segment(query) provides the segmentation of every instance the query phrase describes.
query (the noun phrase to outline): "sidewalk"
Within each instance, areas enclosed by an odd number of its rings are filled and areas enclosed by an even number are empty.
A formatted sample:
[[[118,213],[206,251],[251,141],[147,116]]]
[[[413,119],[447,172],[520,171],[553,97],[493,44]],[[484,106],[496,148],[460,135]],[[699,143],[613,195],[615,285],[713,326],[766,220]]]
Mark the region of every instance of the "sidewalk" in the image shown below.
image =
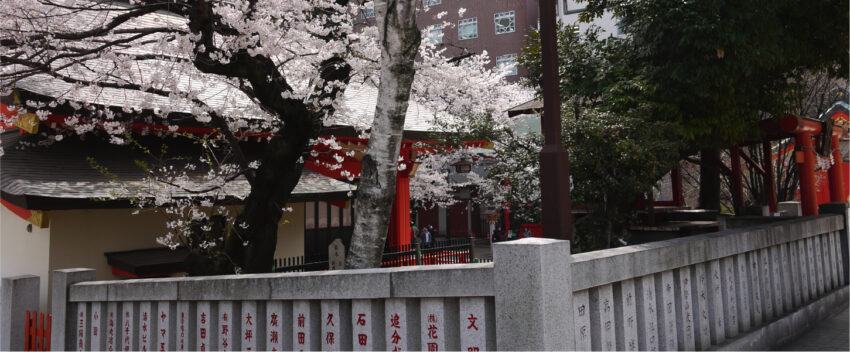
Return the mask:
[[[846,351],[850,350],[850,315],[848,315],[848,307],[829,318],[822,321],[806,332],[793,342],[779,348],[778,350],[791,351]]]

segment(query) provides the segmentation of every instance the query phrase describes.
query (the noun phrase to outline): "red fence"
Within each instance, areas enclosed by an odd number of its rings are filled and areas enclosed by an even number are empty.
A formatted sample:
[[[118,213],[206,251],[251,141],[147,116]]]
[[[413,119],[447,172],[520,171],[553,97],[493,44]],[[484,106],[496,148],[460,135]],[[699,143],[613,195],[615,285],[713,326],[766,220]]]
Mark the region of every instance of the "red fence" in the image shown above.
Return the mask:
[[[25,338],[25,351],[50,351],[51,340],[50,342],[52,316],[47,313],[45,321],[45,314],[36,312],[26,311]]]

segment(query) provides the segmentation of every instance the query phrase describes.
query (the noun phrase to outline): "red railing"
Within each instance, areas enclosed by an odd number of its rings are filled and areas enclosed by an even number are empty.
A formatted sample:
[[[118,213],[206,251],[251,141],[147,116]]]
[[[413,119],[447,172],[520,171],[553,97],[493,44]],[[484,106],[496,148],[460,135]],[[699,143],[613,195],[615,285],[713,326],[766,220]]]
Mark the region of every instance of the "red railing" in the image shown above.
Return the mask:
[[[26,311],[25,338],[25,351],[50,351],[51,339],[50,340],[51,330],[51,326],[52,316],[48,313],[45,320],[45,314],[36,312]]]

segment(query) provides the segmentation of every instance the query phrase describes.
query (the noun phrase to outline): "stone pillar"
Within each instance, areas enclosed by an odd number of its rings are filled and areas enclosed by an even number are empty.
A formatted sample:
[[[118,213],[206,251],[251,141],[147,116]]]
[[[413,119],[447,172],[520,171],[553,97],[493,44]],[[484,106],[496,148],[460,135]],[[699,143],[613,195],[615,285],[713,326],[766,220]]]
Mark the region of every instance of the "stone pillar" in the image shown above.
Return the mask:
[[[779,246],[777,245],[769,248],[770,263],[771,271],[774,308],[774,311],[777,317],[782,316],[785,312],[783,295],[784,296],[782,281],[782,273]]]
[[[495,332],[495,312],[492,298],[486,297],[459,297],[460,351],[488,351],[496,349]]]
[[[27,309],[36,315],[39,305],[39,284],[40,277],[33,275],[18,276],[3,278],[0,287],[0,319],[0,350],[4,351],[15,350],[24,350],[24,344],[25,336],[24,332],[26,313]]]
[[[121,328],[119,330],[120,342],[121,349],[125,351],[134,350],[136,349],[134,342],[138,340],[138,336],[136,333],[134,318],[138,316],[138,304],[129,301],[121,302],[121,308],[122,310],[119,323]]]
[[[809,280],[808,281],[810,296],[810,301],[814,301],[819,295],[817,281],[818,273],[815,264],[813,244],[812,238],[810,237],[801,241],[801,244],[804,243],[806,254],[807,267]]]
[[[591,329],[591,323],[589,309],[590,304],[589,295],[589,290],[582,290],[573,293],[572,299],[574,311],[573,310],[574,328],[573,336],[574,338],[575,350],[587,351],[592,350]]]
[[[323,351],[348,351],[352,350],[352,331],[350,302],[346,300],[322,300],[320,304],[322,317],[321,322],[321,345]]]
[[[151,302],[146,301],[139,303],[139,311],[138,322],[137,324],[139,337],[137,350],[142,351],[150,351],[152,344],[152,336],[151,332],[152,328],[151,321]]]
[[[696,350],[695,333],[695,319],[693,299],[693,292],[691,286],[691,272],[690,267],[686,266],[674,271],[674,275],[675,291],[677,295],[677,299],[675,300],[677,316],[678,336],[678,348],[685,350]]]
[[[90,310],[91,311],[90,326],[89,325],[90,333],[90,349],[93,351],[105,350],[104,343],[106,321],[104,308],[105,304],[101,302],[92,302]]]
[[[290,349],[293,344],[293,322],[292,302],[288,301],[279,301],[275,300],[266,302],[266,330],[265,349],[280,351]]]
[[[353,330],[352,335],[352,342],[353,350],[358,351],[386,350],[384,327],[384,306],[383,302],[369,299],[356,299],[351,301],[351,317]]]
[[[752,317],[751,321],[753,326],[760,326],[763,319],[763,307],[761,289],[761,284],[758,255],[757,251],[752,251],[747,253],[746,252],[749,284],[751,295]]]
[[[678,343],[675,304],[675,294],[674,287],[675,285],[673,272],[668,270],[661,273],[655,280],[656,286],[656,302],[658,322],[659,341],[659,349],[671,351],[678,350]]]
[[[398,298],[385,299],[385,332],[386,350],[417,350],[421,348],[420,343],[419,305],[417,301],[412,299]]]
[[[120,350],[119,346],[121,345],[118,336],[121,330],[120,317],[120,313],[117,302],[109,302],[107,304],[106,337],[104,350],[109,351],[115,351]]]
[[[195,318],[194,302],[184,301],[178,301],[176,305],[176,320],[175,329],[176,329],[174,349],[178,351],[187,351],[192,350],[192,346],[196,346],[195,341],[196,334],[192,333],[196,330],[195,325]]]
[[[421,343],[420,350],[427,351],[459,350],[459,331],[458,303],[456,299],[444,298],[422,298],[420,301],[420,325],[421,327],[420,338]]]
[[[614,297],[612,284],[606,284],[590,290],[590,315],[592,327],[591,331],[592,350],[597,350],[612,351],[616,350],[615,327]]]
[[[839,230],[840,246],[840,253],[841,258],[839,258],[841,278],[850,279],[850,260],[847,255],[850,254],[850,248],[848,248],[848,229],[850,229],[850,204],[843,202],[832,202],[820,205],[819,210],[822,213],[827,214],[837,214],[843,216],[843,229]]]
[[[628,279],[614,284],[615,308],[615,325],[617,340],[616,349],[622,351],[638,351],[638,335],[637,320],[635,284],[633,279]]]
[[[86,281],[94,281],[96,277],[94,269],[76,268],[78,269],[70,269],[54,270],[53,275],[51,293],[51,312],[52,316],[51,339],[51,349],[60,351],[69,350],[73,347],[76,342],[76,337],[73,333],[73,329],[69,331],[69,327],[74,327],[76,322],[75,315],[76,311],[72,305],[68,300],[69,288],[73,284]]]
[[[735,256],[735,266],[737,271],[736,278],[736,284],[737,300],[736,305],[738,309],[738,315],[740,324],[738,328],[741,332],[749,331],[751,324],[750,291],[747,272],[747,265],[746,254],[742,253]]]
[[[565,241],[537,238],[526,238],[493,245],[496,314],[497,346],[498,350],[571,350],[575,348],[572,331],[573,331],[570,242]]]
[[[710,331],[712,344],[715,345],[725,343],[726,335],[724,315],[726,311],[724,307],[721,272],[720,260],[712,260],[709,264],[708,283],[707,281],[708,293],[708,306],[711,329]]]
[[[208,301],[199,301],[196,305],[197,322],[196,326],[197,332],[196,344],[191,349],[202,351],[207,351],[215,349],[216,344],[213,338],[218,335],[215,332],[215,326],[212,320],[215,315],[213,308],[214,306]]]
[[[261,309],[258,305],[258,301],[243,301],[241,304],[241,319],[239,323],[241,327],[241,334],[237,337],[241,342],[241,349],[246,351],[267,350],[265,347],[265,331],[267,330],[262,328],[266,326]]]
[[[303,300],[297,300],[292,303],[293,319],[293,345],[292,350],[311,350],[313,351],[321,349],[321,315],[319,302]]]
[[[809,303],[810,295],[809,273],[807,255],[804,239],[793,242],[793,246],[797,253],[799,273],[799,280],[797,285],[801,293],[800,302],[801,307]]]
[[[641,350],[654,351],[658,350],[658,321],[656,301],[655,282],[654,275],[650,274],[637,279],[636,298],[638,305],[637,313],[638,319],[639,349]]]
[[[800,280],[798,252],[796,244],[796,240],[785,244],[786,249],[787,247],[791,279],[792,307],[796,308],[801,305],[801,293],[799,285]]]
[[[812,242],[812,246],[814,250],[814,267],[817,273],[817,292],[819,297],[826,293],[826,280],[825,275],[826,273],[824,269],[825,263],[823,256],[822,247],[822,243],[820,240],[820,236],[813,236],[808,239]]]
[[[736,336],[738,332],[739,326],[737,299],[738,293],[736,283],[735,274],[737,270],[734,264],[734,257],[731,256],[721,259],[721,277],[722,295],[724,311],[723,315],[724,317],[725,337],[730,338]]]
[[[693,297],[693,302],[697,312],[695,333],[697,350],[707,350],[711,344],[710,339],[710,328],[711,324],[709,320],[709,315],[707,275],[705,266],[705,263],[698,263],[694,265],[691,278]]]
[[[771,274],[769,260],[769,248],[761,248],[758,252],[759,266],[760,290],[763,306],[763,321],[768,322],[772,321],[774,316],[774,303],[773,299],[774,291],[771,282]]]
[[[792,278],[792,271],[790,267],[790,262],[788,252],[788,245],[783,243],[777,246],[780,258],[780,266],[783,296],[783,303],[787,311],[793,311],[794,307],[793,302],[793,295],[791,282]]]
[[[91,350],[90,341],[86,339],[87,333],[87,327],[89,323],[88,307],[86,302],[80,302],[76,304],[77,310],[77,314],[75,317],[75,341],[74,349],[78,351],[87,351]]]

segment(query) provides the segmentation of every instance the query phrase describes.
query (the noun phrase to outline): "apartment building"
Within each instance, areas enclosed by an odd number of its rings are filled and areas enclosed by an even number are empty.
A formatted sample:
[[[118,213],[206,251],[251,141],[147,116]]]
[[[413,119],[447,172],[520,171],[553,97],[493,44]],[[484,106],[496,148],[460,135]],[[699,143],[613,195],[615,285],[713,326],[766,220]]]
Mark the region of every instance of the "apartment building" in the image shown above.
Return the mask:
[[[516,59],[522,48],[527,45],[526,38],[529,28],[536,28],[539,15],[537,0],[421,0],[418,5],[420,9],[416,22],[424,32],[423,40],[430,40],[445,48],[447,57],[457,57],[469,54],[479,54],[486,51],[491,59],[492,67],[506,70],[508,81],[514,81],[527,74],[527,70],[516,65]],[[365,9],[361,16],[366,23],[374,23],[374,10]]]

